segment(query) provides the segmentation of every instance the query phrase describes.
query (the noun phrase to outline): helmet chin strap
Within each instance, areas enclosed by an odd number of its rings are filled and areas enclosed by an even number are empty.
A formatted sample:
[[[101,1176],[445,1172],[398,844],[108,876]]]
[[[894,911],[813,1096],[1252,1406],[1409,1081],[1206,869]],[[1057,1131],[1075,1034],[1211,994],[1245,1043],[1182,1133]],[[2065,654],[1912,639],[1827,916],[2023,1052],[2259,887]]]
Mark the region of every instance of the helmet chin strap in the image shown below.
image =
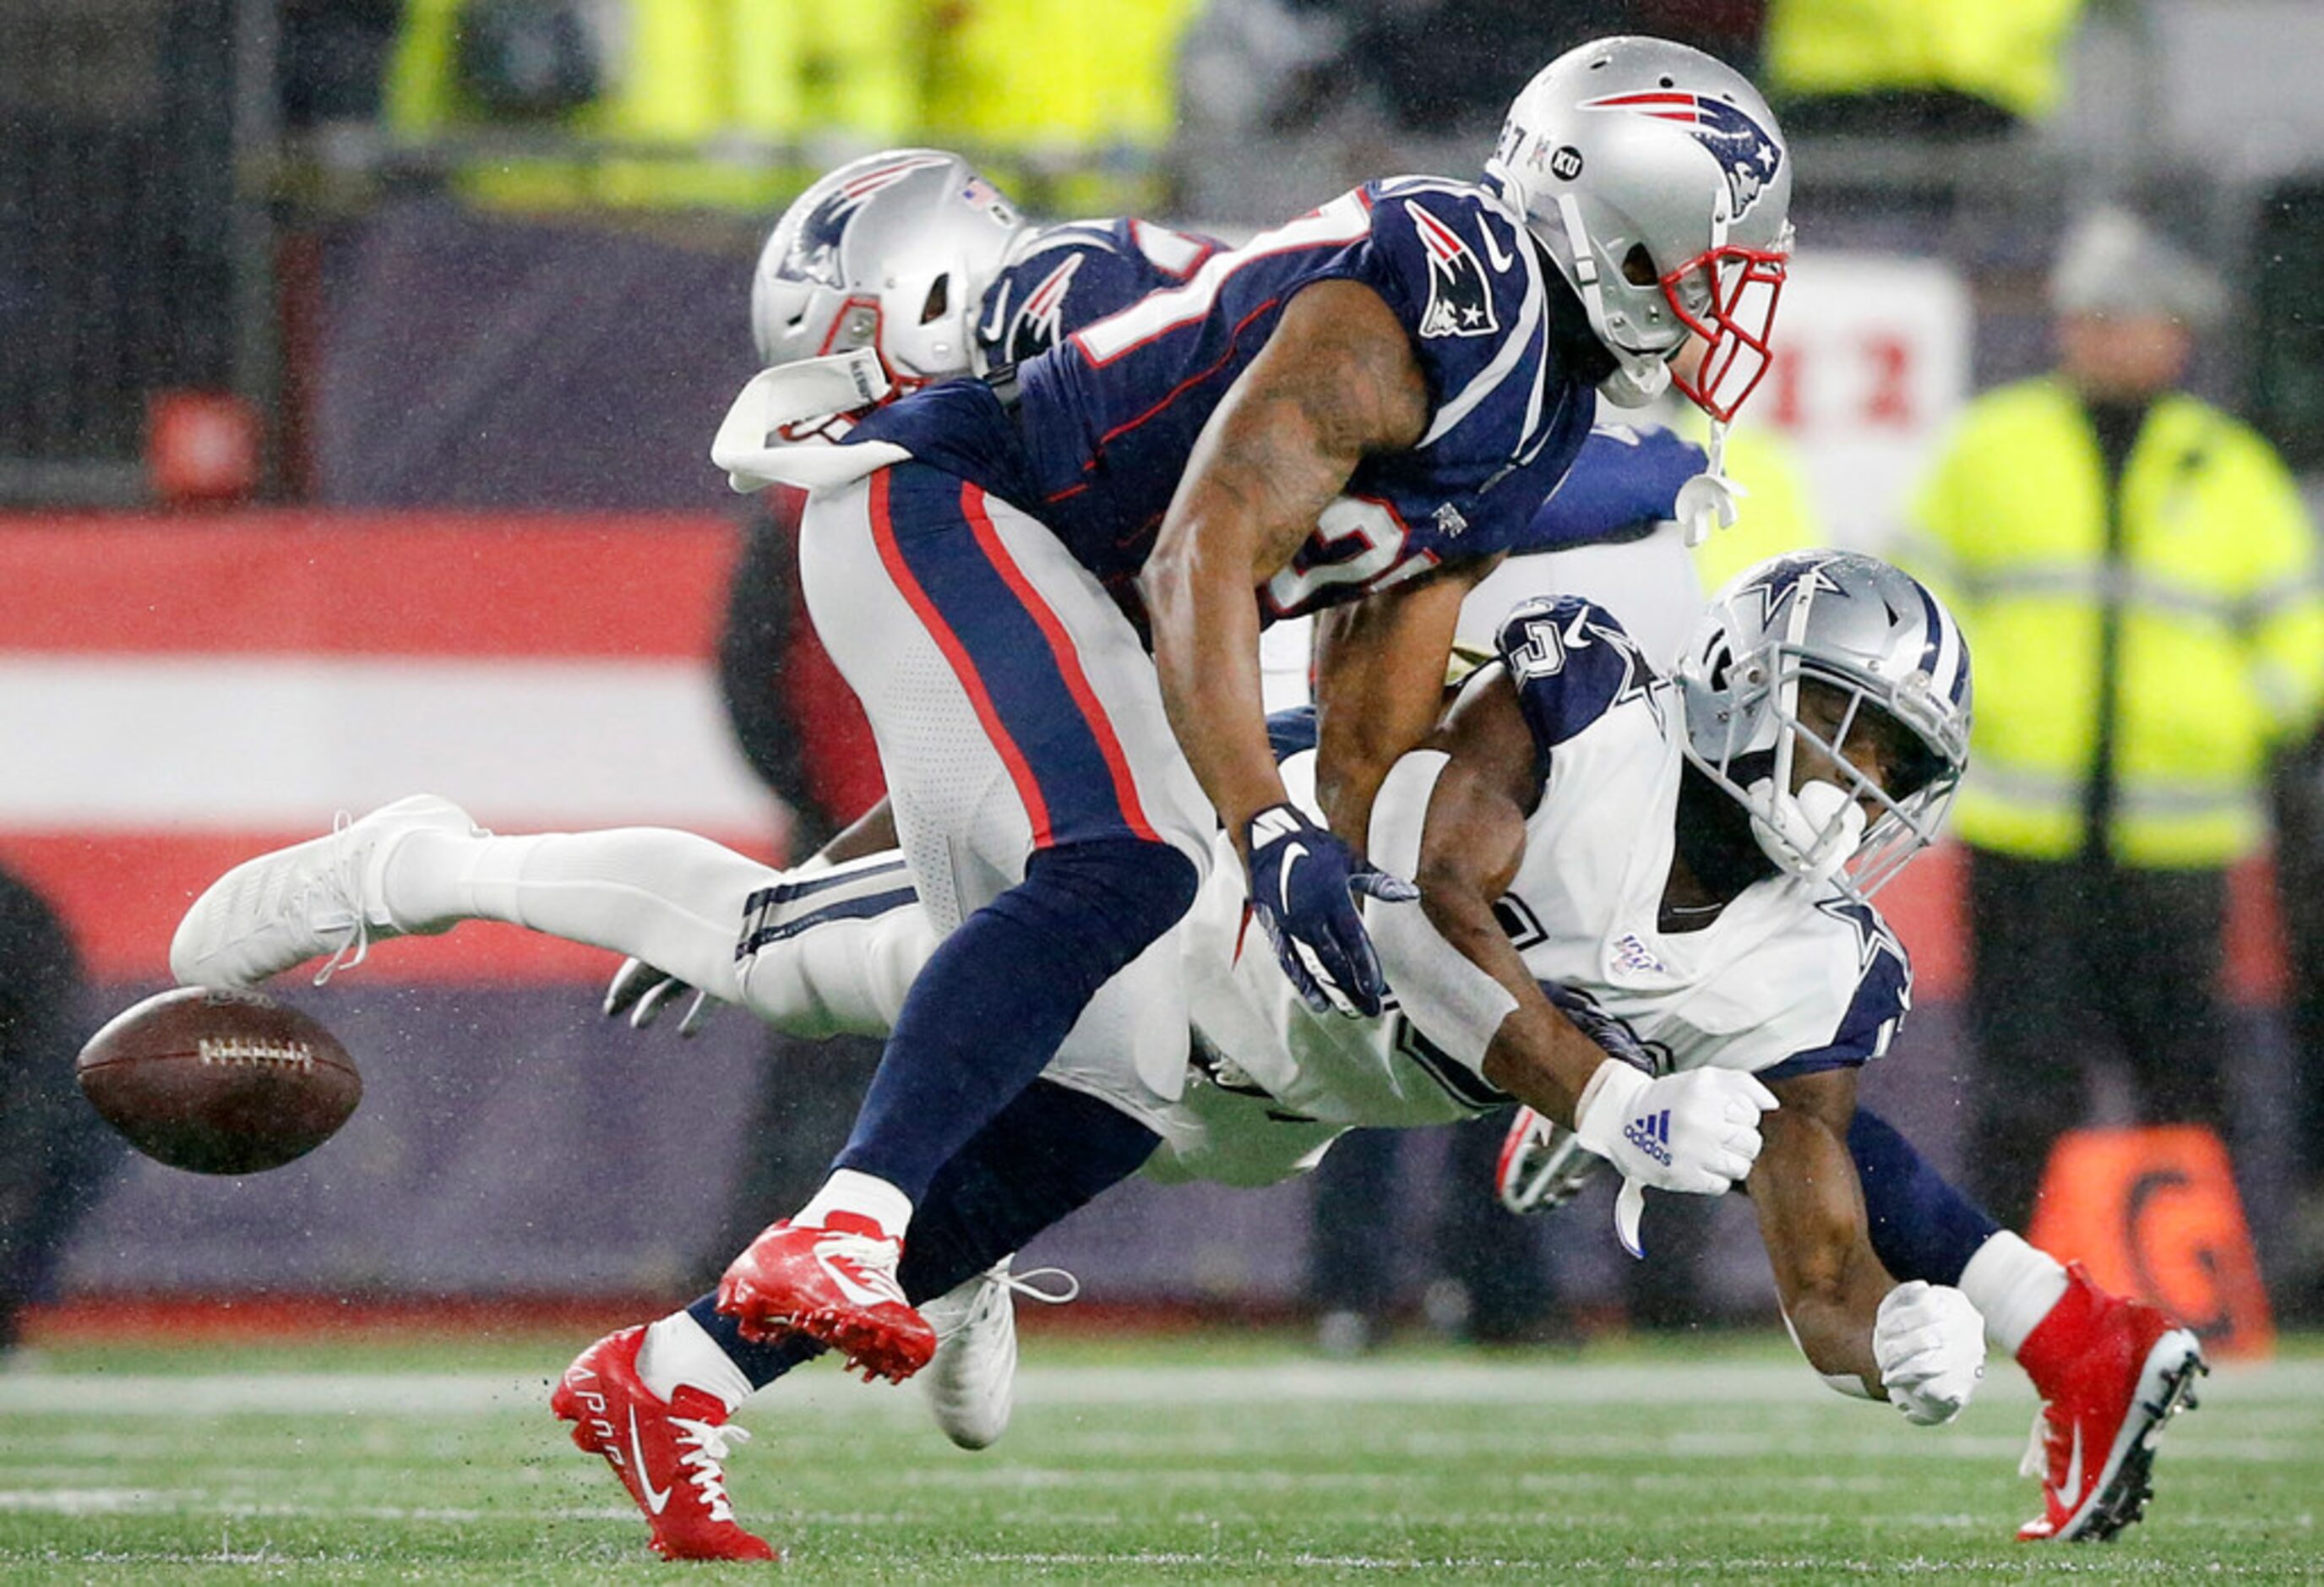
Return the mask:
[[[1667,389],[1671,379],[1665,358],[1655,355],[1634,353],[1619,346],[1609,327],[1598,266],[1578,204],[1571,193],[1560,193],[1556,200],[1573,263],[1574,282],[1594,335],[1618,364],[1615,372],[1598,383],[1597,391],[1617,407],[1635,408],[1646,405]]]
[[[1785,872],[1818,887],[1834,877],[1860,845],[1867,826],[1863,808],[1840,788],[1821,780],[1811,780],[1795,795],[1777,794],[1773,778],[1763,778],[1748,788],[1754,835],[1765,853]]]

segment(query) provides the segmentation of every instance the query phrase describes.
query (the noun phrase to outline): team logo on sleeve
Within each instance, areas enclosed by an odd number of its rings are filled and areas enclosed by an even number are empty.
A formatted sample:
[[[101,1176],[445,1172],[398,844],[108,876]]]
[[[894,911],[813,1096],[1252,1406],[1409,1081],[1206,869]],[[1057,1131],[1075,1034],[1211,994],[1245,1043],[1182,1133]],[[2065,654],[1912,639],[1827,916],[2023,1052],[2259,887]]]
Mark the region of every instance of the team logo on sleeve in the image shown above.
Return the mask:
[[[1078,252],[1070,254],[1029,292],[1009,322],[1001,361],[1019,363],[1052,347],[1061,339],[1064,308],[1074,276],[1087,256]]]
[[[1628,111],[1683,125],[1719,162],[1726,174],[1735,217],[1739,217],[1750,208],[1780,168],[1784,156],[1781,143],[1744,110],[1725,100],[1680,90],[1648,90],[1609,96],[1583,102],[1582,109]]]
[[[1484,267],[1464,240],[1434,215],[1407,198],[1404,207],[1412,219],[1430,263],[1430,295],[1417,328],[1423,338],[1490,336],[1499,329]]]

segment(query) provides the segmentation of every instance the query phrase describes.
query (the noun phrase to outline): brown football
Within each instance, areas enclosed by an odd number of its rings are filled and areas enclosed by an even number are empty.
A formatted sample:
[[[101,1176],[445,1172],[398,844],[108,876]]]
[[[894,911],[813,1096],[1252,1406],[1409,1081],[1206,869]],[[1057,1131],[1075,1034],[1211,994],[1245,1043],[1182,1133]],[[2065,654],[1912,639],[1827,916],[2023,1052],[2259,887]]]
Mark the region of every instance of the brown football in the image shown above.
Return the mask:
[[[140,1150],[165,1164],[204,1174],[237,1175],[273,1168],[303,1156],[336,1132],[354,1112],[362,1095],[361,1075],[341,1043],[311,1017],[256,992],[181,988],[145,1000],[116,1016],[89,1038],[78,1056],[78,1085],[97,1112]]]

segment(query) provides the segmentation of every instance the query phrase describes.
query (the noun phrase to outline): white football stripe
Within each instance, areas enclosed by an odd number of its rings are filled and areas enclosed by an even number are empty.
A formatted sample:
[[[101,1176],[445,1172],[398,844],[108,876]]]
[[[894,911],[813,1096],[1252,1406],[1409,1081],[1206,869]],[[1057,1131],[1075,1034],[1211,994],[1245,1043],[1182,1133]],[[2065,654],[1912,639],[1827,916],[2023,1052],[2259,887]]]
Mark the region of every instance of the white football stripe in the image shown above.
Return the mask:
[[[776,807],[735,750],[710,674],[693,662],[464,661],[393,658],[64,657],[0,652],[0,827],[94,830],[302,827],[338,807],[357,811],[416,790],[436,791],[462,802],[488,822],[555,826],[647,822],[728,832],[773,831]]]

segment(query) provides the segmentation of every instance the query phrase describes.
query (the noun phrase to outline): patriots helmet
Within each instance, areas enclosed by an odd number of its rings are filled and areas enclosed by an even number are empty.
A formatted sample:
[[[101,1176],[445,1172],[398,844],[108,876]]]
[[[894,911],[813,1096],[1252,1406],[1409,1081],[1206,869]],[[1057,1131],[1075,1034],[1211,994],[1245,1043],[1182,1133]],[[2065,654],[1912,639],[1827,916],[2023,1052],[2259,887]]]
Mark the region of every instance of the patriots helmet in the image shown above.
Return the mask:
[[[1486,175],[1525,220],[1584,305],[1592,330],[1618,366],[1600,390],[1619,406],[1642,404],[1674,380],[1685,395],[1719,420],[1729,420],[1768,368],[1772,325],[1791,246],[1791,155],[1773,113],[1747,78],[1702,51],[1646,37],[1609,37],[1580,46],[1545,66],[1513,101]],[[1699,368],[1675,371],[1669,361],[1692,335],[1706,344]]]
[[[891,380],[903,389],[972,372],[974,357],[973,325],[983,296],[1004,267],[1010,250],[1030,226],[1010,201],[960,155],[936,149],[906,148],[865,156],[827,173],[790,205],[770,232],[758,260],[752,292],[752,325],[759,355],[767,366],[863,347],[875,348]]]
[[[1678,672],[1687,759],[1748,812],[1759,847],[1783,870],[1816,884],[1833,880],[1852,898],[1866,900],[1933,839],[1967,763],[1971,715],[1970,659],[1964,636],[1950,611],[1916,579],[1882,560],[1859,554],[1817,550],[1780,555],[1743,572],[1713,596],[1681,660]],[[1884,734],[1886,755],[1869,770],[1850,758],[1851,748]],[[1802,709],[1802,686],[1820,686],[1827,697],[1810,721]],[[1805,744],[1814,775],[1794,791],[1794,766]]]

